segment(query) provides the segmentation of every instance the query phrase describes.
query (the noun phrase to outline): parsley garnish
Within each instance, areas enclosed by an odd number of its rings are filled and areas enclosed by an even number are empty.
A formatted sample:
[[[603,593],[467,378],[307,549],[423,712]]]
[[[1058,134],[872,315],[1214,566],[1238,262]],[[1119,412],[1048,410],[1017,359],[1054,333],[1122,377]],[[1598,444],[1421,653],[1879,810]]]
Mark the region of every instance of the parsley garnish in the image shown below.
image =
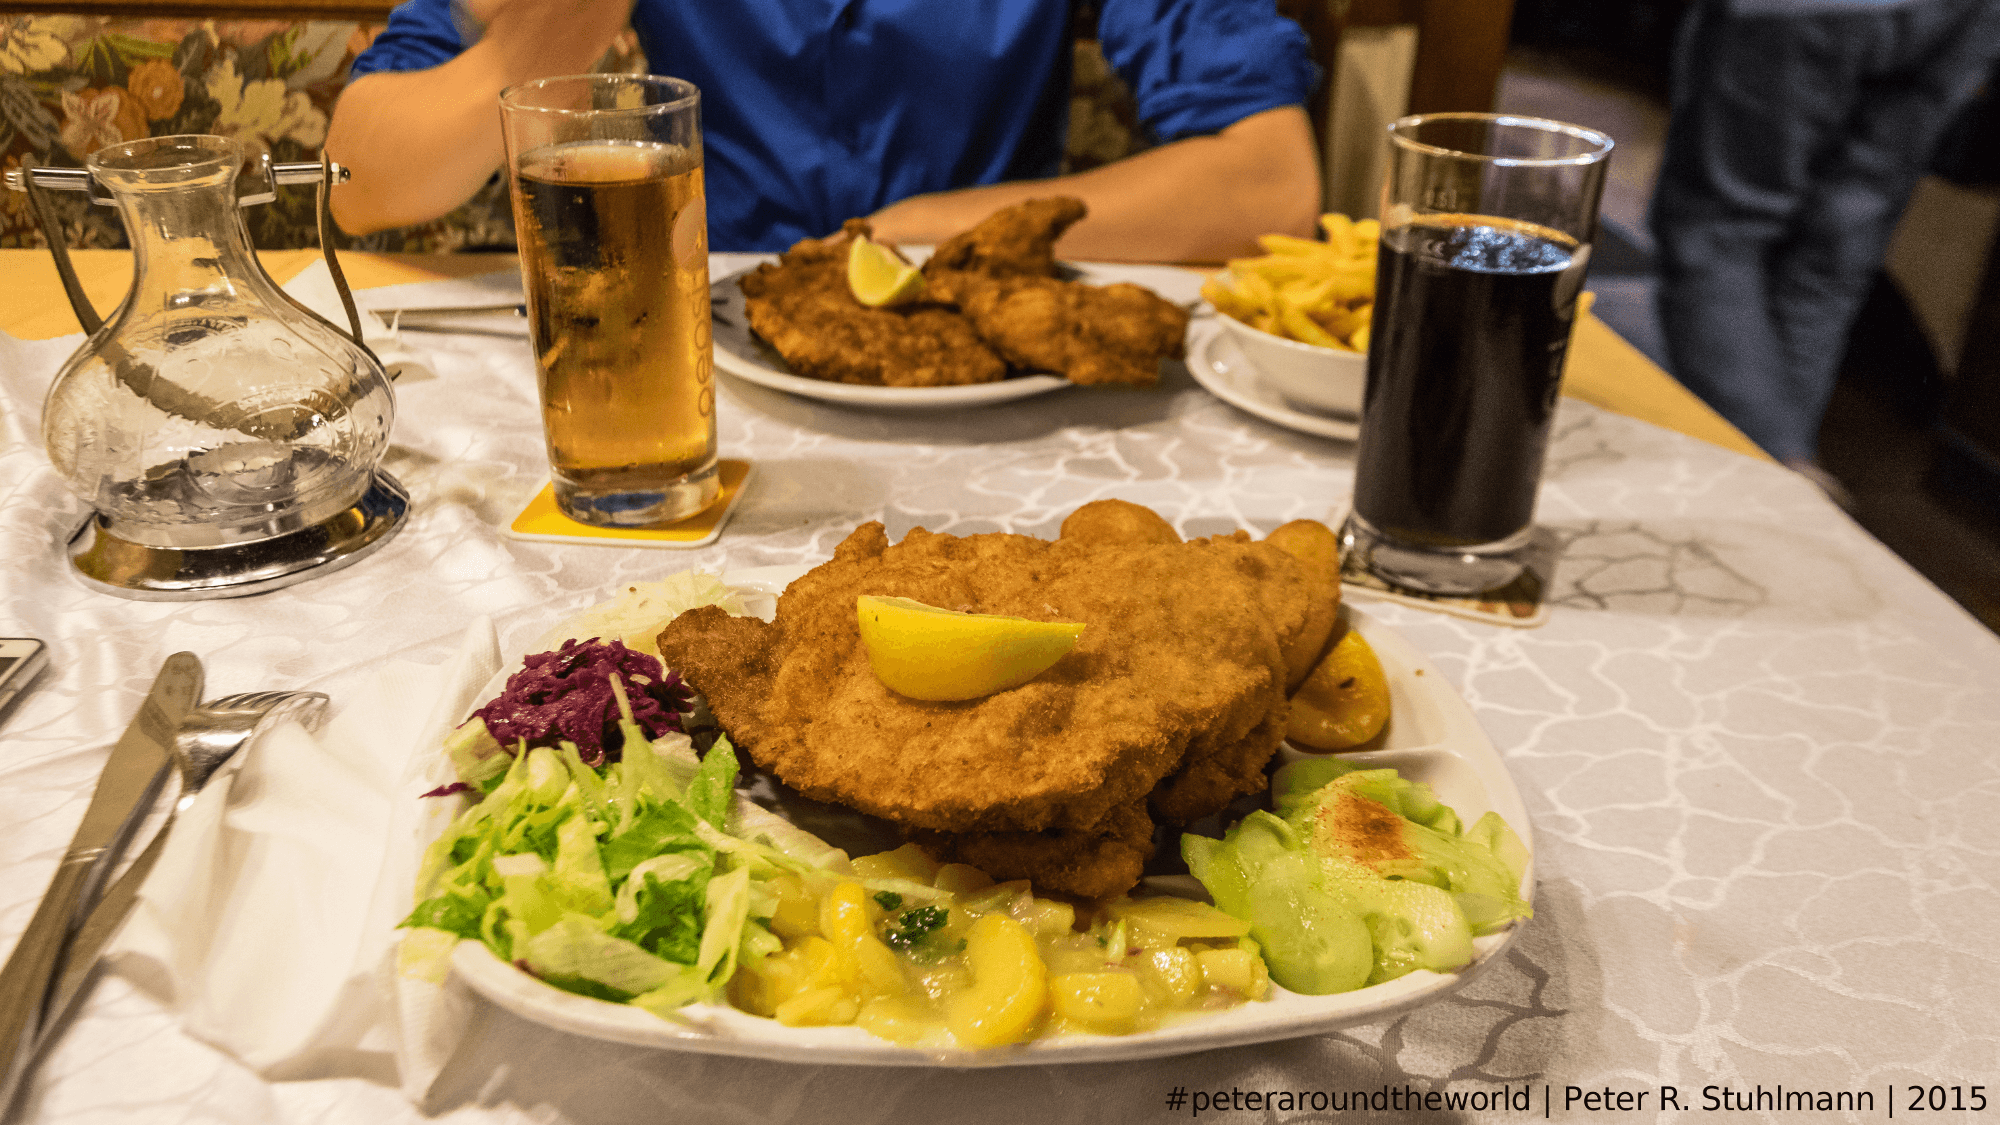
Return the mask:
[[[907,952],[922,942],[924,938],[944,925],[948,912],[946,908],[934,905],[917,908],[903,912],[897,919],[895,925],[884,937],[885,942],[894,949]]]

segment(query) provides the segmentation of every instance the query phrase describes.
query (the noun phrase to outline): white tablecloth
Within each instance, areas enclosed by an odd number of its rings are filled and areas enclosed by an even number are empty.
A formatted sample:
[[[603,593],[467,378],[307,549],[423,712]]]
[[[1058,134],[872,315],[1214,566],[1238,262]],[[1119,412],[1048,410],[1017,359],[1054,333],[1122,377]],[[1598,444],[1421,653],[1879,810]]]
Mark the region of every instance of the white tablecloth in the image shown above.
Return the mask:
[[[1906,1117],[1910,1084],[1982,1091],[2000,1115],[2000,831],[2000,642],[1790,472],[1566,399],[1545,478],[1539,519],[1565,542],[1549,623],[1534,631],[1494,627],[1389,604],[1370,608],[1439,662],[1501,750],[1527,799],[1538,847],[1537,916],[1505,960],[1457,996],[1393,1022],[1329,1036],[1146,1063],[971,1072],[807,1067],[645,1051],[568,1037],[487,1008],[470,1049],[420,1110],[383,1074],[271,1083],[183,1033],[144,993],[111,976],[43,1066],[24,1107],[29,1121],[396,1122],[431,1116],[477,1122],[1166,1120],[1175,1087],[1235,1101],[1200,1115],[1247,1121],[1462,1118],[1476,1113],[1312,1112],[1311,1092],[1529,1090],[1531,1114],[1583,1118],[1583,1090],[1648,1092],[1633,1120],[1656,1120],[1663,1084],[1691,1111],[1770,1093],[1867,1092],[1874,1100],[1855,1120],[1884,1119],[1891,1086]],[[402,385],[390,468],[414,493],[411,524],[381,552],[351,569],[262,597],[189,603],[136,603],[89,592],[69,576],[59,543],[84,512],[49,469],[36,428],[49,377],[78,341],[0,342],[0,634],[43,637],[55,667],[0,734],[0,944],[12,946],[77,822],[106,753],[165,654],[190,648],[208,664],[210,694],[287,685],[353,690],[382,659],[440,661],[479,614],[519,641],[620,583],[691,566],[734,568],[819,561],[859,521],[964,534],[998,530],[1049,535],[1078,503],[1115,496],[1156,507],[1188,536],[1342,515],[1351,484],[1352,448],[1239,415],[1177,372],[1156,392],[1078,389],[958,414],[895,414],[821,405],[718,376],[722,453],[755,460],[758,476],[720,542],[692,552],[521,543],[499,531],[546,477],[526,343],[495,337],[411,337],[439,377]],[[369,303],[423,305],[490,300],[496,286],[474,280],[373,291]],[[1307,1093],[1303,1113],[1248,1094]]]

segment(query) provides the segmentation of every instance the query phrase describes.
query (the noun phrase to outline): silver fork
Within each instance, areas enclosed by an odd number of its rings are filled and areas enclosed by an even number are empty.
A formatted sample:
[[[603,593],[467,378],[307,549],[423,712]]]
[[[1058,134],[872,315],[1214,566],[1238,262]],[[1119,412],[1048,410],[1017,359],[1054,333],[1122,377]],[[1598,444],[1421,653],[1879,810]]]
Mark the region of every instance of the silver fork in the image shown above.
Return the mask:
[[[177,732],[171,749],[183,782],[174,812],[185,808],[229,759],[260,732],[288,719],[296,719],[309,730],[317,729],[329,699],[323,692],[265,691],[226,696],[188,712]],[[156,845],[171,824],[171,816],[155,839]]]
[[[99,957],[135,905],[139,890],[159,857],[178,813],[190,807],[201,791],[235,755],[263,732],[290,718],[315,731],[323,719],[329,696],[319,692],[267,691],[226,696],[187,712],[169,748],[180,779],[180,792],[148,846],[105,891],[69,939],[58,973],[45,996],[39,1031],[31,1044],[22,1047],[29,1057],[28,1065],[9,1068],[15,1080],[0,1091],[0,1120],[5,1120],[37,1057],[54,1038],[85,991]]]

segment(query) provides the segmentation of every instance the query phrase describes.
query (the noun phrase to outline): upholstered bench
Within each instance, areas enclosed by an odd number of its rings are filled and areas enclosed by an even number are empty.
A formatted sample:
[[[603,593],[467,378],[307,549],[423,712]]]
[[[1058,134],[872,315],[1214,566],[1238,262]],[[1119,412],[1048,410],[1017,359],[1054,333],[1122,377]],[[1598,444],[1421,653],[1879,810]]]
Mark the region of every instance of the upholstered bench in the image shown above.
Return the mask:
[[[317,160],[333,105],[354,59],[383,27],[380,19],[149,18],[129,15],[0,14],[0,161],[7,170],[26,165],[81,166],[88,153],[107,145],[158,134],[207,133],[233,137],[253,153],[268,150],[277,161]],[[504,185],[496,180],[460,209],[432,222],[349,240],[349,246],[371,250],[425,252],[513,248],[514,238]],[[289,189],[272,204],[244,210],[256,246],[271,249],[317,246],[312,192]],[[125,246],[117,214],[70,193],[58,193],[56,201],[71,247]],[[44,242],[23,194],[0,191],[0,247],[39,246]],[[599,67],[644,71],[644,58],[629,30]]]

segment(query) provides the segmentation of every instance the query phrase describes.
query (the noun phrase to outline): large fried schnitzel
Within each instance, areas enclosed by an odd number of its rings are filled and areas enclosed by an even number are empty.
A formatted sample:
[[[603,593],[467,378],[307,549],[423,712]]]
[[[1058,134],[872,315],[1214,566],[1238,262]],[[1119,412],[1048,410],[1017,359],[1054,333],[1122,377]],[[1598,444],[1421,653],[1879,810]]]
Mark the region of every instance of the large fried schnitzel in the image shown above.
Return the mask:
[[[910,387],[945,386],[995,382],[1006,376],[1006,363],[978,337],[972,325],[953,309],[929,302],[887,308],[867,308],[854,299],[847,282],[848,243],[869,233],[866,222],[851,219],[841,232],[826,239],[802,241],[784,254],[778,264],[764,264],[740,280],[750,326],[782,355],[796,374],[835,382]]]
[[[1008,533],[958,537],[915,530],[893,547],[878,522],[851,533],[829,561],[791,584],[770,624],[705,607],[680,616],[659,635],[666,662],[702,692],[720,723],[759,765],[808,796],[849,806],[921,832],[928,847],[978,864],[997,878],[1032,878],[1042,888],[1096,897],[1129,889],[1150,849],[1152,816],[1185,824],[1264,786],[1263,768],[1283,736],[1294,652],[1323,646],[1338,581],[1243,533],[1184,543],[1076,533],[1052,542]],[[935,606],[1087,625],[1077,646],[1042,675],[1019,687],[960,704],[921,702],[894,694],[876,678],[860,641],[855,600],[862,594],[906,597]]]
[[[945,271],[931,275],[930,295],[961,310],[984,341],[1013,366],[1059,374],[1078,385],[1122,383],[1149,387],[1157,381],[1161,358],[1181,356],[1190,313],[1138,285],[1122,283],[1099,287],[1045,277],[1028,276],[996,278],[978,274]]]
[[[1189,312],[1136,285],[1093,286],[1058,278],[1053,248],[1061,233],[1087,211],[1081,200],[1058,197],[1032,200],[1000,210],[941,245],[924,267],[927,294],[913,303],[881,308],[863,307],[848,288],[846,262],[851,241],[871,235],[866,221],[852,218],[835,236],[798,242],[775,264],[764,264],[740,280],[751,328],[782,355],[795,374],[838,382],[910,387],[996,382],[1012,370],[1051,372],[1078,384],[1153,384],[1162,358],[1181,356]]]
[[[1069,197],[1034,199],[996,211],[980,223],[940,244],[923,268],[926,275],[933,278],[942,271],[961,271],[996,277],[1025,276],[1057,277],[1053,245],[1068,228],[1088,213],[1083,201]]]

